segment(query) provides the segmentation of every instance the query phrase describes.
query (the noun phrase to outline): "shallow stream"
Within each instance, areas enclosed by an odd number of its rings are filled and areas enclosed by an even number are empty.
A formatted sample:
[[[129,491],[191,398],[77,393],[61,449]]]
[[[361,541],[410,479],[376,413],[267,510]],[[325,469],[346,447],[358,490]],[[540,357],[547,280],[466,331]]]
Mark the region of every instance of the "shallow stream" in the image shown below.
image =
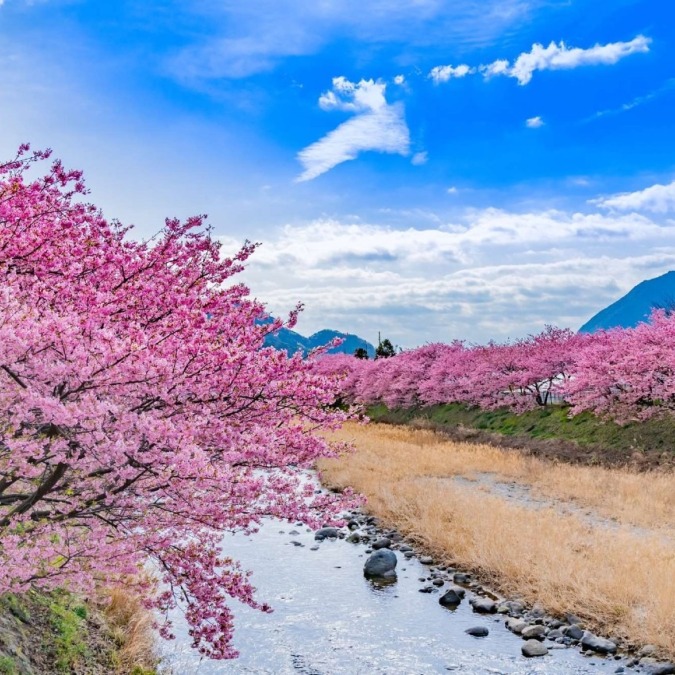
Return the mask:
[[[505,628],[503,615],[476,615],[466,599],[452,612],[437,603],[441,593],[420,593],[421,577],[428,577],[429,569],[415,558],[407,560],[398,552],[397,582],[381,587],[363,578],[366,546],[339,539],[314,542],[314,534],[304,528],[270,520],[254,536],[230,535],[225,540],[225,552],[253,571],[253,581],[258,589],[258,599],[272,605],[276,611],[268,615],[236,604],[235,645],[241,653],[240,659],[228,662],[203,660],[190,646],[184,623],[176,617],[177,640],[163,644],[165,667],[175,674],[257,673],[320,675],[396,674],[407,675],[455,672],[469,675],[614,673],[625,662],[582,655],[579,650],[546,643],[551,652],[546,656],[529,659],[521,655],[522,639]],[[486,625],[490,634],[484,638],[473,638],[465,633],[466,628]]]

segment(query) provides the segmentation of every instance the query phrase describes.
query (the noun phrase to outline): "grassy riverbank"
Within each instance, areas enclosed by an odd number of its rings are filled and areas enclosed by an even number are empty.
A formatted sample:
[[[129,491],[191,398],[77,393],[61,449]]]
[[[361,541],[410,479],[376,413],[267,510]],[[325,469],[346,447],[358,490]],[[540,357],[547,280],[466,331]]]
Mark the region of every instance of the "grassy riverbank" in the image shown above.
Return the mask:
[[[625,468],[609,468],[559,464],[488,445],[450,441],[428,430],[373,424],[365,426],[351,424],[338,434],[339,439],[353,441],[357,452],[337,460],[323,461],[320,467],[325,484],[337,488],[351,486],[368,497],[368,509],[386,523],[399,529],[449,564],[469,569],[509,597],[520,597],[530,603],[539,602],[551,612],[562,615],[570,611],[582,617],[595,630],[634,645],[655,644],[664,656],[675,657],[675,474],[669,471],[639,472]]]
[[[589,413],[568,417],[568,407],[554,405],[520,414],[505,410],[486,411],[457,404],[446,404],[433,406],[391,410],[382,404],[367,408],[368,417],[377,422],[421,426],[446,433],[456,440],[482,441],[507,447],[521,448],[535,455],[569,462],[613,466],[629,464],[645,469],[660,466],[675,466],[675,416],[622,425],[602,420]]]
[[[59,590],[47,593],[30,592],[22,595],[6,594],[0,597],[0,675],[55,675],[61,673],[97,675],[120,673],[135,675],[154,675],[154,636],[152,632],[150,615],[142,606],[138,598],[122,591],[114,591],[110,597],[86,601],[75,595]]]

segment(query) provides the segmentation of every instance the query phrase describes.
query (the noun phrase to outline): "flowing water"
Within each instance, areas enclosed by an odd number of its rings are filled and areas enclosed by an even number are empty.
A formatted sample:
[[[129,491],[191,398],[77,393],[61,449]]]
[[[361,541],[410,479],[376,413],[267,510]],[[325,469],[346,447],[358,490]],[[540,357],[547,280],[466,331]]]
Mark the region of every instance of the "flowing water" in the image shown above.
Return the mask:
[[[408,675],[454,672],[468,674],[542,674],[613,673],[622,665],[629,672],[622,661],[582,655],[579,650],[546,643],[551,652],[546,656],[528,659],[521,655],[522,639],[505,629],[502,616],[474,614],[466,598],[454,612],[439,606],[439,593],[420,593],[420,577],[429,576],[428,568],[416,559],[407,560],[398,552],[397,582],[381,587],[363,578],[366,545],[349,543],[344,540],[326,540],[317,545],[312,531],[270,520],[254,536],[230,535],[225,540],[225,551],[253,572],[253,581],[258,589],[258,599],[270,603],[276,611],[267,615],[240,605],[234,607],[236,618],[235,644],[241,655],[238,660],[223,662],[202,659],[191,647],[184,623],[176,617],[177,640],[163,644],[165,670],[176,674],[265,673],[317,675],[399,674]],[[465,633],[466,628],[486,625],[490,634],[484,638],[473,638]]]

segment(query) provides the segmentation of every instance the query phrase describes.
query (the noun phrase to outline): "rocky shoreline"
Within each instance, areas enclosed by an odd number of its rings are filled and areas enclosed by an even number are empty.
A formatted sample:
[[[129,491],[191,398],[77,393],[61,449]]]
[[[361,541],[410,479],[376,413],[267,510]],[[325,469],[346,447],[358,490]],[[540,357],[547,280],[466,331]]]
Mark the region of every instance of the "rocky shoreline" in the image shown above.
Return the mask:
[[[544,656],[558,649],[576,648],[586,656],[600,656],[618,661],[615,673],[636,672],[648,675],[675,675],[675,664],[660,660],[655,646],[646,645],[637,651],[633,650],[619,639],[601,637],[586,629],[583,619],[572,614],[561,617],[551,616],[539,605],[529,607],[518,599],[506,599],[481,584],[472,574],[441,563],[404,538],[397,530],[384,528],[374,516],[357,510],[351,512],[346,526],[342,528],[324,527],[315,532],[315,550],[324,539],[343,539],[347,542],[367,545],[365,551],[369,556],[364,565],[364,575],[376,584],[390,584],[396,582],[397,550],[406,561],[415,558],[426,567],[427,575],[418,577],[420,593],[437,594],[439,604],[451,611],[467,601],[477,617],[503,618],[507,629],[523,639],[522,655],[534,659]],[[489,636],[489,627],[482,625],[467,628],[466,633],[478,639]]]

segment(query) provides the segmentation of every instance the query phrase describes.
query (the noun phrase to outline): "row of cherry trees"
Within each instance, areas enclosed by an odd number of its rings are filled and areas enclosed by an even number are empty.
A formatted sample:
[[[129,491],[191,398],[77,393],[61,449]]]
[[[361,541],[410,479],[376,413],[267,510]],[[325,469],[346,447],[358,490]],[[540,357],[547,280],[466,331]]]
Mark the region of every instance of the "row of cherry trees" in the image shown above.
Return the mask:
[[[346,416],[330,406],[338,392],[334,377],[315,372],[307,361],[262,346],[265,334],[281,327],[281,321],[261,325],[265,307],[247,297],[248,289],[231,281],[256,246],[246,244],[234,258],[224,258],[199,216],[183,223],[171,219],[154,239],[143,242],[128,238],[128,229],[106,222],[95,207],[85,203],[82,176],[53,162],[43,177],[33,178],[50,153],[32,153],[25,145],[14,160],[0,166],[0,532],[0,593],[60,585],[87,591],[95,583],[126,584],[150,563],[162,585],[144,588],[150,604],[167,611],[182,597],[195,646],[215,658],[233,657],[230,596],[261,610],[246,573],[220,549],[224,531],[253,530],[263,517],[275,516],[316,525],[334,518],[352,500],[315,494],[304,470],[318,458],[338,451],[314,431],[338,426]]]
[[[460,403],[485,409],[508,407],[518,413],[563,400],[569,405],[572,414],[588,411],[623,422],[633,419],[643,419],[675,410],[675,317],[659,309],[652,314],[650,321],[631,329],[619,329],[591,334],[576,334],[569,330],[549,327],[539,334],[504,344],[470,345],[457,341],[450,344],[431,344],[402,353],[392,358],[372,361],[361,360],[345,355],[323,356],[316,364],[317,373],[338,373],[342,378],[342,397],[344,401],[363,404],[383,403],[389,407],[408,407],[449,403]]]

